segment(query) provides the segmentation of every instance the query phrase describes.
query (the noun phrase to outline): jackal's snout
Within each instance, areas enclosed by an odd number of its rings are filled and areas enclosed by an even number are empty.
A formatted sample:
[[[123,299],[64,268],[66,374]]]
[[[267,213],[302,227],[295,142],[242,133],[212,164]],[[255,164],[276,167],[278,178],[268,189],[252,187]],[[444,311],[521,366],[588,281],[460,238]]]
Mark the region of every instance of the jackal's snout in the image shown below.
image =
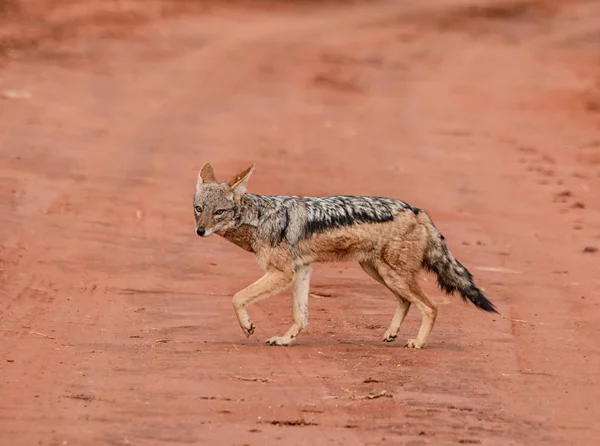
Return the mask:
[[[196,232],[197,235],[201,237],[205,236],[206,232],[205,228],[203,227],[197,227]]]

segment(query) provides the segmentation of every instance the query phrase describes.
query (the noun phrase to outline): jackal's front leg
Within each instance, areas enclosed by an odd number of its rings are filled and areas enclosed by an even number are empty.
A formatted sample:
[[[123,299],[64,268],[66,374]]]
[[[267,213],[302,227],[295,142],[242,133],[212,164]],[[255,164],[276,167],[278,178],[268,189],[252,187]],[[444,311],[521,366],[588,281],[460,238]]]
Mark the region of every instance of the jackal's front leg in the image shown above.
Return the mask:
[[[293,302],[292,310],[293,312],[293,324],[283,336],[274,336],[266,341],[267,344],[272,345],[286,346],[290,344],[307,325],[308,317],[308,299],[310,280],[311,266],[306,266],[296,271],[292,284]]]
[[[293,277],[291,272],[285,272],[277,270],[269,270],[258,280],[246,288],[236,293],[233,298],[233,304],[240,326],[248,337],[253,334],[255,327],[248,315],[245,306],[253,301],[271,296],[279,292],[288,287],[291,282]]]

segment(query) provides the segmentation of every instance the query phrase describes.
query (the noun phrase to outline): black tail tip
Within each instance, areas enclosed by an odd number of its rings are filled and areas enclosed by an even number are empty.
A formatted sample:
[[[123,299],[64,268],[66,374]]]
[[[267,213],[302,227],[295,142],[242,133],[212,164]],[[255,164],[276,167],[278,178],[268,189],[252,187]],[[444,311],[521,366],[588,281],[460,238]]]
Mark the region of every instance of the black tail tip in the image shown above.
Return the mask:
[[[487,299],[484,295],[480,293],[476,300],[474,298],[473,302],[478,308],[484,311],[492,313],[500,314],[493,303]]]
[[[496,308],[491,302],[486,299],[485,303],[477,305],[477,307],[486,312],[500,314],[498,310]]]
[[[459,289],[455,287],[447,286],[444,283],[438,282],[439,285],[442,290],[449,294],[453,294],[454,292],[458,291],[458,293],[465,302],[470,302],[478,308],[484,311],[492,313],[500,314],[493,303],[486,298],[483,294],[478,288],[474,287],[470,289],[464,293]]]

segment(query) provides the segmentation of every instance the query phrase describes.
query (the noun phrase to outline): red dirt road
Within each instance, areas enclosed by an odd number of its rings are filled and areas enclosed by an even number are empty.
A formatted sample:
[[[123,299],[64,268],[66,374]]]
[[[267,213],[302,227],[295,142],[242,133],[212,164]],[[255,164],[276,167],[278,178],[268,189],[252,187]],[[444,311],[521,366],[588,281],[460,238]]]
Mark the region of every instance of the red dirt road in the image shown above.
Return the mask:
[[[559,9],[554,2],[498,2],[479,9],[464,1],[367,2],[353,6],[286,8],[214,8],[205,13],[152,22],[119,38],[93,34],[17,53],[0,74],[0,445],[142,445],[385,444],[590,445],[600,442],[600,252],[582,252],[600,246],[600,93],[597,37],[600,30],[600,2],[574,1]],[[414,336],[421,320],[413,308],[395,345],[379,341],[396,308],[392,296],[353,264],[315,266],[308,328],[291,348],[267,347],[264,340],[285,330],[291,322],[289,292],[249,307],[258,330],[246,341],[231,308],[231,296],[262,274],[253,257],[218,237],[195,237],[191,202],[197,169],[209,160],[222,180],[256,161],[250,191],[268,194],[359,194],[395,196],[428,211],[458,257],[503,314],[490,316],[436,290],[432,276],[424,276],[426,289],[440,305],[440,314],[427,350],[402,349],[404,340]]]

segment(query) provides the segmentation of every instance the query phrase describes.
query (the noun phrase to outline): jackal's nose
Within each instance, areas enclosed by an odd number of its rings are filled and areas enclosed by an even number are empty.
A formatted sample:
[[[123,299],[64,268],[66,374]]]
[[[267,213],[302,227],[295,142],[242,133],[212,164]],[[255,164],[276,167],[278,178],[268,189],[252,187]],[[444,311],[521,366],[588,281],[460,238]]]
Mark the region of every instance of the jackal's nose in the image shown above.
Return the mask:
[[[198,236],[204,236],[205,232],[206,232],[204,228],[202,227],[198,227],[200,228],[197,228],[196,232]]]

